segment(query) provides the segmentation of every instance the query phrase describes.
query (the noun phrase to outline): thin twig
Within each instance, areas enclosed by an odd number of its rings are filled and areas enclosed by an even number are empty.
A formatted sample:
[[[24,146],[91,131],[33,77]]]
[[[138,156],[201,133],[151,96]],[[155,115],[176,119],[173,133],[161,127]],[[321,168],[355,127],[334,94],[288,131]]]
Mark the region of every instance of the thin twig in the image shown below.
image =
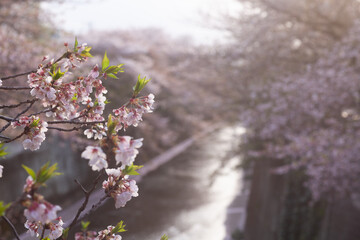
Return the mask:
[[[93,205],[91,209],[87,212],[85,212],[87,213],[83,215],[77,220],[82,220],[84,218],[88,216],[101,206],[103,201],[104,201],[110,197],[108,194],[105,194],[97,203]]]
[[[78,184],[84,193],[87,194],[88,192],[77,179],[73,180]]]
[[[35,100],[27,100],[22,102],[21,102],[17,104],[9,105],[0,105],[0,109],[7,108],[13,108],[20,107],[18,106],[25,104],[30,103]]]
[[[4,219],[6,223],[10,226],[17,240],[21,240],[20,239],[19,233],[18,235],[16,228],[15,227],[11,222],[6,216],[2,216],[2,219]]]
[[[113,190],[115,190],[116,187],[123,178],[122,177],[118,179],[116,185],[112,187],[108,189],[108,190],[102,198],[100,198],[98,202],[92,206],[90,210],[80,217],[79,220],[81,220],[86,217],[92,213],[101,206],[103,202],[107,199],[111,197],[111,195],[110,195]]]
[[[86,125],[92,124],[96,124],[103,123],[107,122],[105,120],[101,121],[84,122],[76,122],[72,120],[62,120],[60,121],[49,121],[46,123],[51,124],[88,124]]]
[[[45,225],[44,223],[43,228],[40,239],[43,239],[45,234]]]
[[[37,70],[33,70],[26,72],[13,75],[10,76],[0,77],[0,79],[4,81],[5,80],[6,80],[22,76],[28,75],[32,73],[36,73]],[[65,53],[54,62],[50,65],[47,67],[49,67],[54,64],[58,62],[64,58],[68,58],[71,53],[72,52],[67,52]]]
[[[44,113],[50,112],[54,110],[59,106],[57,105],[51,108],[40,111],[29,115],[29,117],[37,115]]]
[[[6,139],[10,140],[8,139],[12,139],[11,138],[1,135],[0,134],[0,138]]]
[[[18,114],[16,116],[13,120],[14,121],[20,116],[25,113],[32,107],[36,100],[32,100],[34,101],[31,101],[29,106],[21,112]],[[0,133],[7,129],[10,126],[11,122],[9,121],[0,131]]]
[[[6,116],[0,115],[0,119],[10,122],[14,120],[14,119]]]
[[[4,81],[5,80],[11,79],[14,78],[21,76],[27,75],[33,73],[37,72],[35,70],[31,70],[33,71],[30,71],[23,73],[13,75],[4,77],[1,77],[0,79]]]
[[[19,135],[15,137],[15,138],[4,141],[4,143],[9,143],[14,141],[22,137],[25,133],[25,131],[24,131]]]
[[[0,90],[29,90],[33,88],[22,86],[2,86],[1,85]]]
[[[93,184],[92,188],[89,190],[88,191],[84,189],[81,185],[80,183],[80,185],[85,194],[85,198],[83,203],[78,210],[73,220],[70,224],[68,228],[69,230],[69,232],[71,228],[74,227],[77,222],[79,217],[81,213],[82,212],[84,211],[86,207],[91,194],[95,189],[98,182],[99,182],[100,178],[103,174],[104,173],[100,173],[94,181]]]
[[[82,127],[74,127],[70,129],[61,128],[55,127],[47,127],[48,129],[61,131],[68,132],[80,130]]]

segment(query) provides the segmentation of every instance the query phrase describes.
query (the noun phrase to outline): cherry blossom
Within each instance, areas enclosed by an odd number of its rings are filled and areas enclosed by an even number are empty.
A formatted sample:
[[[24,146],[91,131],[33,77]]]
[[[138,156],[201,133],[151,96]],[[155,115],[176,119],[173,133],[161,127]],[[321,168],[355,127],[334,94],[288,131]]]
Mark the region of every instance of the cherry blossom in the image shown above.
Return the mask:
[[[96,238],[97,232],[93,231],[86,231],[86,233],[82,232],[79,232],[75,233],[75,240],[95,240]]]
[[[89,129],[87,129],[84,131],[84,135],[86,135],[88,139],[92,138],[101,140],[102,139],[106,136],[106,128],[101,124],[96,125],[96,126]]]
[[[119,164],[121,163],[121,168],[123,169],[127,166],[129,166],[134,162],[135,158],[139,152],[136,148],[141,148],[143,139],[137,139],[133,140],[130,136],[120,136],[122,137],[118,137],[118,141],[117,148],[115,151],[115,155],[116,163]]]
[[[28,221],[35,221],[35,222],[39,221],[43,223],[48,223],[56,219],[57,219],[57,211],[61,210],[61,207],[57,205],[53,205],[45,201],[41,202],[35,201],[33,201],[31,205],[28,208],[24,210],[24,214]]]
[[[92,146],[87,146],[80,156],[88,160],[93,171],[100,171],[104,169],[108,175],[108,179],[104,181],[102,185],[108,197],[114,198],[116,208],[123,207],[133,197],[138,197],[138,187],[135,180],[129,179],[125,172],[126,166],[131,166],[139,152],[143,139],[133,139],[129,136],[119,136],[117,132],[123,127],[136,126],[142,119],[142,114],[153,112],[154,94],[137,98],[138,94],[148,81],[141,83],[141,88],[133,91],[133,96],[125,105],[113,111],[116,117],[109,115],[107,125],[103,115],[107,102],[107,91],[102,81],[122,71],[121,65],[111,66],[104,60],[101,69],[96,64],[86,76],[73,77],[71,70],[76,69],[92,55],[88,52],[90,48],[86,43],[78,45],[76,40],[74,49],[70,49],[68,44],[63,45],[68,49],[61,57],[55,60],[45,56],[36,70],[27,75],[27,81],[30,91],[31,99],[20,104],[29,104],[27,109],[12,119],[6,116],[1,118],[9,122],[4,128],[5,129],[9,126],[23,130],[17,137],[11,138],[9,142],[24,136],[23,147],[32,151],[39,149],[42,143],[46,138],[45,133],[48,131],[48,123],[56,125],[49,128],[61,131],[71,131],[85,128],[84,135],[90,139],[99,140]],[[26,218],[25,226],[30,234],[37,237],[41,236],[51,240],[60,238],[63,233],[63,221],[57,214],[61,207],[50,203],[41,195],[37,191],[49,178],[58,174],[55,170],[56,164],[50,167],[46,164],[36,173],[25,165],[24,168],[29,175],[24,186],[21,204],[25,207],[24,214]],[[120,240],[121,236],[112,232],[118,231],[116,227],[109,226],[104,230],[97,232],[88,232],[75,235],[75,239],[115,239]],[[107,154],[102,150],[110,146],[114,154],[116,163],[120,167],[116,169],[108,169]],[[56,124],[69,124],[80,126],[69,129],[60,127]],[[34,103],[40,103],[44,109],[40,111],[32,109]],[[0,164],[0,177],[2,177],[3,168]],[[127,174],[134,174],[128,170]],[[3,82],[0,78],[0,87]]]
[[[89,159],[89,164],[92,168],[93,171],[99,171],[104,168],[108,168],[108,164],[106,160],[106,155],[100,147],[87,146],[85,150],[82,152],[81,157],[87,159]]]
[[[50,231],[48,236],[47,237],[52,240],[54,240],[58,238],[62,235],[63,231],[63,226],[62,228],[63,223],[62,219],[60,217],[54,220],[58,221],[57,223],[51,222],[47,223],[46,226]],[[35,236],[38,237],[40,236],[40,232],[43,231],[44,226],[42,222],[38,221],[31,221],[27,220],[24,225],[28,230],[31,236]]]
[[[120,167],[117,169],[107,169],[106,172],[108,175],[108,179],[103,182],[102,186],[105,190],[107,192],[114,198],[115,202],[115,207],[117,208],[124,207],[129,200],[133,197],[137,197],[138,195],[138,190],[139,190],[135,180],[130,180],[127,175],[123,176],[122,176]]]
[[[119,123],[117,127],[118,130],[124,127],[124,129],[132,125],[136,127],[142,119],[142,115],[145,113],[151,113],[153,109],[154,100],[154,96],[153,94],[149,94],[148,96],[130,99],[129,103],[126,105],[114,110],[113,111],[118,120]]]
[[[98,236],[94,239],[97,240],[101,240],[105,239],[110,240],[120,240],[123,238],[119,235],[115,235],[117,234],[112,233],[112,231],[115,227],[110,225],[110,226],[106,227],[108,228],[104,230],[98,232]]]
[[[62,237],[63,230],[63,226],[62,228],[63,222],[61,218],[59,218],[58,221],[58,223],[54,224],[50,224],[49,229],[50,227],[50,234],[47,236],[52,240],[59,238],[61,235]]]
[[[48,129],[47,128],[48,125],[46,121],[40,120],[40,118],[35,116],[29,117],[23,116],[17,121],[12,123],[12,124],[14,128],[19,127],[23,128],[25,134],[27,138],[23,141],[23,145],[24,149],[29,149],[32,151],[34,151],[40,148],[41,144],[45,139],[46,138],[45,133]]]

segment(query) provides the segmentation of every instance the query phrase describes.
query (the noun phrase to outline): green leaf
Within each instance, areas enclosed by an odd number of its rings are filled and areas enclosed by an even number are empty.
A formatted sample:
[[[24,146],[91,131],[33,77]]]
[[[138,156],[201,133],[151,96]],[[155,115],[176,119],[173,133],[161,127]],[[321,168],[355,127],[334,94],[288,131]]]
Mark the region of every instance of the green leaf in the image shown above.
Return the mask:
[[[117,224],[111,232],[111,233],[116,234],[114,233],[119,233],[127,231],[125,228],[126,226],[123,221],[121,221],[118,223]]]
[[[116,125],[117,127],[118,122],[115,117],[115,120],[113,120],[113,117],[110,113],[108,116],[107,129],[108,127],[108,134],[111,135],[116,133],[115,131]]]
[[[36,174],[34,170],[22,164],[22,166],[28,174],[32,177],[35,182],[36,179]]]
[[[65,73],[66,72],[61,72],[61,70],[59,67],[58,71],[55,72],[54,70],[53,74],[49,73],[52,75],[53,80],[57,80],[62,77]]]
[[[5,215],[5,211],[10,207],[11,203],[6,204],[5,206],[3,201],[0,201],[0,216],[4,216]]]
[[[43,165],[37,173],[36,178],[36,182],[44,185],[44,183],[52,177],[55,176],[60,175],[63,173],[55,172],[57,169],[57,163],[56,163],[49,167],[50,162],[47,162],[47,163]]]
[[[165,233],[161,238],[160,240],[168,240],[169,238]]]
[[[138,80],[136,84],[133,88],[134,91],[133,94],[134,97],[138,95],[140,92],[146,85],[151,79],[146,79],[146,75],[144,78],[141,78],[140,73],[138,76]]]
[[[107,56],[106,52],[105,52],[102,62],[102,71],[104,71],[109,65],[109,60]]]
[[[4,151],[8,148],[6,147],[4,147],[4,143],[0,143],[0,157],[2,157],[2,158],[8,154],[8,152]]]
[[[78,99],[77,96],[79,94],[75,93],[71,100],[74,101],[76,101]]]
[[[117,79],[119,78],[114,75],[115,74],[110,73],[108,74],[107,75],[107,76],[115,79]]]
[[[83,52],[82,50],[81,56],[86,57],[93,57],[88,51],[84,50]]]
[[[77,51],[78,43],[77,37],[75,37],[74,50],[75,51]]]
[[[86,231],[90,223],[90,221],[86,221],[85,223],[85,221],[81,221],[82,230],[85,231]]]
[[[116,74],[120,72],[124,72],[124,68],[121,67],[125,64],[120,64],[116,66],[114,65],[115,66],[110,66],[110,67],[106,69],[105,73],[112,73]]]
[[[142,165],[136,165],[132,164],[131,166],[126,166],[124,170],[121,172],[125,175],[140,175],[137,171],[137,170],[142,168],[144,166]]]
[[[52,72],[53,74],[56,70],[58,66],[58,65],[59,64],[55,63],[53,64],[52,64],[50,68],[50,72],[49,72],[51,76],[53,76]]]
[[[33,120],[33,121],[30,125],[30,127],[37,127],[40,121],[40,119],[37,119]]]
[[[63,231],[62,237],[64,237],[61,239],[67,239],[68,237],[69,228],[65,228]]]

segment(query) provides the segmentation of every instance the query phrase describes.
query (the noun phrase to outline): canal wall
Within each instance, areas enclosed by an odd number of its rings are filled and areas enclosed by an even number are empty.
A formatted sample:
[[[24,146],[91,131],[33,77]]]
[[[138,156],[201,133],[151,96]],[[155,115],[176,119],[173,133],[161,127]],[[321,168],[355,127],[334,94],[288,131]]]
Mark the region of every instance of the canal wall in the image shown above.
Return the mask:
[[[21,143],[15,142],[7,145],[9,154],[7,155],[5,159],[0,159],[0,164],[4,166],[3,178],[1,179],[2,183],[0,185],[0,200],[6,202],[12,202],[21,196],[23,187],[26,179],[28,175],[24,169],[20,167],[23,164],[35,170],[39,170],[41,166],[47,162],[51,164],[58,163],[58,171],[63,174],[47,181],[47,188],[41,188],[41,193],[47,198],[56,200],[74,190],[77,186],[74,182],[75,178],[81,181],[86,179],[93,174],[86,160],[81,159],[79,152],[74,148],[69,140],[64,139],[57,135],[53,135],[46,140],[39,150],[35,152],[24,150]]]
[[[360,239],[360,204],[359,197],[350,196],[336,197],[332,199],[324,199],[312,205],[311,193],[304,187],[305,175],[299,171],[290,174],[280,175],[271,174],[271,169],[281,164],[279,161],[268,159],[259,159],[254,162],[250,193],[247,209],[247,216],[244,237],[245,240],[356,240]]]

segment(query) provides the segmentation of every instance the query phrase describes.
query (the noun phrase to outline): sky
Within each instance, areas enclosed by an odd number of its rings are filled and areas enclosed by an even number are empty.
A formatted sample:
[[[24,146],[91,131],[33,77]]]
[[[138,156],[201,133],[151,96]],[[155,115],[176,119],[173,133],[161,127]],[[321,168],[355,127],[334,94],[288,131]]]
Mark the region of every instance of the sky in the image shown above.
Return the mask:
[[[211,44],[215,42],[223,42],[226,38],[226,32],[217,30],[212,25],[212,19],[207,16],[219,16],[222,14],[238,14],[241,9],[241,5],[235,0],[144,0],[65,0],[61,3],[43,3],[42,8],[54,16],[53,19],[60,27],[75,34],[79,34],[94,30],[127,30],[135,28],[139,29],[149,27],[162,29],[167,33],[174,37],[190,36],[197,44]]]

